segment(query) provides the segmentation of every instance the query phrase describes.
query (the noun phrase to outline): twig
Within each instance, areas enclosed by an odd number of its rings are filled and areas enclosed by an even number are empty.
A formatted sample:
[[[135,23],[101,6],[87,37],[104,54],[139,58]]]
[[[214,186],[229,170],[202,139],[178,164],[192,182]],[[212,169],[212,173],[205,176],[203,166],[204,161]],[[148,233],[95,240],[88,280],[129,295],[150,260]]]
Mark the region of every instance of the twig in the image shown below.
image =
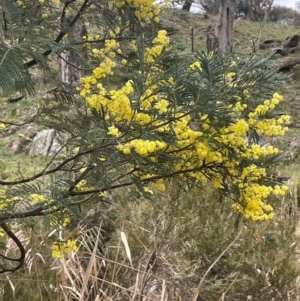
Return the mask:
[[[43,176],[51,174],[62,169],[62,167],[66,165],[68,163],[84,155],[89,154],[95,151],[97,149],[95,148],[89,150],[81,152],[65,160],[56,167],[50,170],[46,171],[46,170],[53,160],[53,158],[51,158],[50,162],[47,164],[43,171],[40,172],[31,177],[13,181],[4,181],[0,180],[0,185],[12,186],[13,185],[25,183],[30,182]],[[109,147],[107,146],[115,145],[115,143],[109,143],[102,146],[100,147],[102,148]]]
[[[61,59],[68,65],[72,67],[77,70],[82,71],[86,71],[90,72],[94,69],[92,68],[88,68],[90,69],[85,68],[81,68],[73,64],[68,61],[62,56],[57,52],[56,51],[56,55]]]
[[[241,228],[241,229],[237,235],[234,239],[228,246],[219,256],[212,264],[205,273],[201,280],[200,281],[192,299],[192,301],[196,301],[201,291],[204,281],[211,270],[222,257],[233,245],[239,237],[241,234],[243,230],[243,228]]]

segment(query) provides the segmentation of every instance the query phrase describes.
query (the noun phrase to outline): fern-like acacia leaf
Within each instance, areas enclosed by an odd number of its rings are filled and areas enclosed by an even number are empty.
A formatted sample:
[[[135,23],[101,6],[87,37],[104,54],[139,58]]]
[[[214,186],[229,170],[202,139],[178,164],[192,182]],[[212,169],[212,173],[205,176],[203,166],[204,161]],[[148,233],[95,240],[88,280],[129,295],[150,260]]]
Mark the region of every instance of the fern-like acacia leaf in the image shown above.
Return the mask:
[[[9,93],[13,90],[25,91],[29,93],[29,94],[33,94],[34,90],[34,85],[31,78],[30,74],[28,70],[24,65],[23,57],[13,48],[8,48],[0,54],[0,87],[5,93]]]

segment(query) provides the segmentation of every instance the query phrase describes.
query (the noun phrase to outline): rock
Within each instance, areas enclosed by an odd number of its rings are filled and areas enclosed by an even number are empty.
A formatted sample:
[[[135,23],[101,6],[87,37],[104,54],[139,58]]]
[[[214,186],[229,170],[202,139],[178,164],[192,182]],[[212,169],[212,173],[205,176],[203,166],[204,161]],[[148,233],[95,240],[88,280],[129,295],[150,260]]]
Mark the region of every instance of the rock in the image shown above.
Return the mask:
[[[288,52],[280,48],[277,48],[273,50],[274,52],[274,54],[281,54],[279,55],[283,56],[287,55]]]
[[[11,96],[8,100],[10,102],[16,102],[24,98],[25,97],[25,93],[19,92],[19,91],[17,92]]]
[[[277,41],[272,39],[268,40],[266,40],[260,43],[259,47],[260,49],[264,49],[274,47]]]
[[[21,140],[17,139],[18,140],[11,141],[8,145],[7,144],[5,149],[6,153],[13,153],[20,152],[22,147],[22,145]]]
[[[30,146],[29,151],[29,155],[32,156],[37,155],[52,156],[58,153],[59,152],[62,145],[61,141],[63,141],[67,139],[68,135],[62,132],[59,132],[53,129],[48,129],[37,133],[34,138]]]
[[[6,153],[18,153],[23,152],[27,153],[28,151],[28,147],[30,144],[32,140],[29,138],[21,134],[20,134],[18,139],[11,141],[6,145],[5,150]]]
[[[7,127],[6,132],[7,137],[9,135],[11,135],[15,133],[19,130],[20,127],[15,125],[9,125],[11,126]]]
[[[299,45],[299,40],[300,36],[297,34],[291,37],[287,37],[283,42],[283,46],[287,48],[292,48],[297,47],[298,43]]]
[[[26,128],[26,137],[33,138],[34,138],[34,137],[37,133],[37,124],[33,123],[31,123],[27,125]]]
[[[34,123],[30,123],[26,125],[12,125],[6,128],[4,134],[3,132],[3,137],[8,137],[18,132],[18,138],[13,139],[9,138],[5,140],[9,140],[5,147],[5,152],[9,153],[22,152],[28,153],[29,149],[28,148],[37,132],[37,125]],[[18,131],[22,131],[22,133],[20,132]]]

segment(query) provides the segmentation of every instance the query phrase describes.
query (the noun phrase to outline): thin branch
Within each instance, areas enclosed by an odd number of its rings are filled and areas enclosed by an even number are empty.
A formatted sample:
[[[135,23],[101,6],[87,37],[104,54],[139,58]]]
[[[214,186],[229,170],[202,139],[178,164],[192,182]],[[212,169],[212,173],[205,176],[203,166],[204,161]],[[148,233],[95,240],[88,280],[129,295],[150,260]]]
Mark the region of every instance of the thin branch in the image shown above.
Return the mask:
[[[18,124],[16,123],[6,121],[0,120],[0,123],[2,123],[6,125],[21,126],[23,126],[33,122],[33,118],[32,120],[27,121],[23,123]]]
[[[65,17],[67,8],[71,3],[77,1],[75,0],[67,0],[69,1],[65,1],[64,6],[62,12],[61,19],[60,17],[61,21],[61,25],[62,27],[65,19]]]
[[[0,256],[6,260],[10,261],[19,262],[19,263],[16,267],[12,268],[4,268],[2,265],[2,270],[0,270],[0,273],[11,272],[13,272],[17,270],[23,265],[26,253],[25,249],[21,242],[20,241],[10,229],[6,223],[1,223],[0,226],[3,230],[15,243],[19,249],[20,253],[20,257],[18,258],[13,258],[5,256],[1,254],[0,255]]]
[[[8,220],[14,219],[18,219],[22,218],[31,217],[44,216],[45,214],[43,211],[45,210],[45,206],[40,206],[25,212],[21,212],[11,213],[1,216],[0,217],[0,221],[1,223]]]
[[[79,153],[65,160],[53,169],[46,171],[46,170],[52,162],[54,158],[59,154],[57,153],[52,157],[50,161],[42,171],[30,177],[19,180],[11,181],[4,181],[0,180],[0,185],[12,186],[13,185],[27,183],[49,174],[51,174],[61,170],[63,166],[64,166],[68,163],[84,155],[92,153],[99,148],[94,148],[91,149],[86,151],[84,151]],[[105,148],[110,146],[114,146],[117,144],[115,143],[107,143],[109,144],[102,145],[100,148]]]
[[[200,166],[202,167],[196,168],[188,169],[176,171],[171,173],[158,175],[146,178],[140,179],[141,183],[146,183],[159,180],[160,179],[170,178],[174,177],[178,175],[189,173],[197,171],[200,171],[205,166]],[[75,196],[91,194],[95,194],[100,192],[104,192],[110,190],[119,188],[123,187],[127,187],[133,185],[134,183],[133,181],[129,181],[129,182],[112,185],[108,187],[104,187],[99,189],[95,189],[83,191],[74,191],[67,196]]]
[[[64,58],[57,52],[56,51],[56,55],[61,59],[68,65],[72,66],[74,69],[82,71],[87,71],[91,72],[93,69],[94,68],[89,68],[91,69],[77,67],[77,66],[71,63]]]
[[[70,193],[74,190],[76,186],[80,181],[84,179],[84,178],[88,173],[90,170],[94,169],[94,168],[93,164],[92,166],[86,167],[86,168],[74,182],[70,187],[68,190],[69,194]]]
[[[69,45],[79,45],[86,44],[101,43],[105,43],[106,40],[125,41],[128,40],[135,40],[135,37],[119,37],[111,38],[113,37],[109,37],[107,38],[91,40],[87,40],[75,42],[73,42]]]
[[[42,205],[31,210],[23,212],[10,213],[5,215],[0,216],[0,223],[8,220],[15,219],[19,219],[28,217],[32,217],[43,216],[57,212],[66,208],[67,205],[63,206],[63,205],[59,206],[54,209],[47,211],[46,210],[52,207],[54,203],[51,203],[46,205]],[[76,206],[88,200],[94,195],[100,192],[104,192],[112,189],[116,189],[121,187],[125,187],[134,185],[134,181],[130,181],[130,182],[113,185],[114,186],[104,187],[100,189],[96,189],[85,191],[72,191],[67,193],[63,198],[67,198],[73,196],[79,196],[87,195],[87,197],[79,201],[73,202],[68,204],[68,206]],[[178,171],[168,174],[159,175],[148,178],[141,179],[141,182],[146,183],[153,181],[159,180],[160,179],[174,177],[174,176],[199,170],[199,169],[189,169]]]

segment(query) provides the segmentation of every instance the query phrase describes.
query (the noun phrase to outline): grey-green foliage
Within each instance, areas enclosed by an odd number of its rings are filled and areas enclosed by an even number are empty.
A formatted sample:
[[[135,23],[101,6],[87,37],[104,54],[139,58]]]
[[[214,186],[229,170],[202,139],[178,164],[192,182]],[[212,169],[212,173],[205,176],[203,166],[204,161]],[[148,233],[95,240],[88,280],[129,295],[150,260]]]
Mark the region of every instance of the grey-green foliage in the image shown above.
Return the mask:
[[[20,91],[24,90],[33,95],[34,89],[34,85],[31,78],[30,74],[27,68],[24,68],[24,64],[23,59],[21,55],[18,50],[13,48],[6,49],[0,49],[0,54],[1,58],[0,65],[0,86],[5,93],[9,93],[14,89],[20,90]]]
[[[105,0],[96,1],[92,0],[86,0],[79,3],[76,1],[66,1],[62,2],[58,5],[48,1],[24,0],[20,1],[0,0],[1,16],[0,65],[0,88],[6,93],[13,91],[13,90],[26,91],[30,94],[34,93],[34,85],[31,78],[31,68],[36,67],[45,72],[49,72],[56,64],[61,53],[66,50],[71,50],[80,54],[80,66],[89,70],[100,63],[98,59],[85,57],[81,44],[71,43],[67,43],[64,37],[69,33],[71,28],[79,19],[81,22],[88,19],[88,24],[92,30],[92,34],[99,34],[101,38],[98,43],[94,43],[93,46],[99,48],[103,47],[108,30],[113,30],[121,24],[125,25],[128,21],[131,29],[130,34],[139,32],[140,24],[131,8],[125,11],[109,5],[109,1]],[[123,34],[121,38],[125,40],[133,37]]]
[[[116,147],[118,141],[107,134],[110,123],[101,109],[87,112],[85,103],[80,99],[74,98],[64,89],[64,93],[57,90],[57,99],[50,104],[46,103],[40,122],[49,127],[69,134],[66,144],[61,153],[48,165],[46,169],[35,177],[38,184],[46,179],[46,172],[50,174],[47,186],[37,185],[32,177],[28,177],[23,185],[13,185],[13,189],[9,191],[11,197],[23,195],[27,196],[33,193],[40,193],[55,201],[49,210],[54,206],[71,209],[74,202],[82,200],[89,194],[94,197],[94,204],[101,200],[95,193],[102,191],[109,192],[123,186],[137,186],[143,193],[145,180],[141,176],[141,171],[150,174],[154,172],[162,176],[170,174],[176,176],[173,165],[181,158],[175,153],[163,152],[159,154],[159,162],[154,162],[149,158],[141,156],[137,153],[132,152],[131,156],[126,156],[118,151]],[[234,104],[238,95],[248,106],[244,116],[254,109],[264,96],[269,98],[282,81],[282,76],[274,72],[269,63],[268,58],[247,60],[240,59],[235,66],[231,66],[235,56],[231,53],[210,58],[204,53],[200,53],[195,56],[182,56],[174,51],[165,51],[161,57],[157,58],[155,63],[164,67],[160,73],[153,79],[154,82],[165,78],[173,77],[175,84],[174,90],[162,85],[157,89],[173,101],[169,111],[165,112],[172,120],[174,111],[178,108],[188,108],[195,116],[193,120],[196,124],[200,123],[198,113],[207,114],[211,120],[216,121],[215,128],[220,129],[234,122],[234,118],[230,112],[227,104]],[[161,132],[153,131],[153,125],[147,124],[143,126],[133,121],[129,127],[121,121],[119,126],[123,125],[125,134],[152,140],[161,140],[171,145],[175,143],[172,131],[168,132]],[[131,60],[129,66],[125,67],[135,86],[137,95],[142,95],[147,87],[143,81],[143,70],[148,70],[149,66],[143,64],[136,54]],[[278,163],[279,155],[272,155],[256,162],[260,166],[272,166]],[[202,69],[197,72],[186,72],[185,66],[196,59],[201,61]],[[234,79],[235,85],[229,86],[224,80],[224,76],[229,70],[237,73]],[[216,150],[223,146],[213,135],[210,139],[210,145]],[[226,166],[219,164],[214,168],[226,178],[228,170]],[[36,207],[36,204],[26,203],[27,199],[23,196],[23,209],[30,210]],[[249,132],[249,141],[257,142],[259,138],[254,130]],[[82,180],[86,181],[87,188],[83,191],[74,187]],[[234,186],[224,185],[224,193],[236,193]],[[242,91],[246,88],[252,97],[248,99]],[[207,178],[214,178],[214,174],[207,170]],[[274,118],[272,114],[266,113],[264,118]],[[268,177],[261,180],[273,185]],[[250,164],[245,157],[242,164]],[[236,156],[235,151],[230,149],[232,156]],[[6,216],[10,216],[13,211],[8,211]],[[25,181],[21,176],[18,183]],[[140,38],[140,44],[146,42]],[[86,168],[83,172],[82,167]]]
[[[34,87],[29,71],[24,65],[24,57],[22,47],[18,46],[17,40],[22,29],[21,14],[19,8],[14,1],[1,0],[0,4],[2,11],[2,19],[1,34],[2,40],[0,44],[0,88],[6,93],[10,92],[14,89],[25,90],[31,94],[33,93]]]

